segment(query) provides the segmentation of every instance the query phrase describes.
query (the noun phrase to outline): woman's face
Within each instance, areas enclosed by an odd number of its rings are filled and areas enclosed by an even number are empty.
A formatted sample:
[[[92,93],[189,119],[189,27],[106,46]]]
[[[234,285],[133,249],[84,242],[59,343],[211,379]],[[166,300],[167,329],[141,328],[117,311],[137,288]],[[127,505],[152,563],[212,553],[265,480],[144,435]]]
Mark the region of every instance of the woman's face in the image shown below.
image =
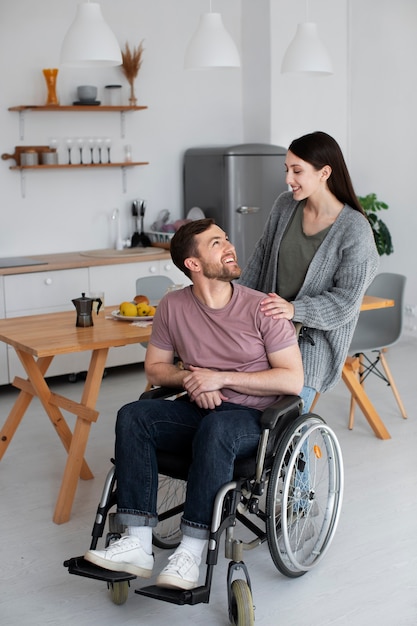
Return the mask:
[[[286,171],[286,182],[292,189],[294,200],[300,201],[311,196],[317,191],[323,189],[323,184],[327,186],[326,182],[328,177],[325,172],[326,166],[320,170],[316,170],[311,164],[301,159],[288,150],[285,163]]]

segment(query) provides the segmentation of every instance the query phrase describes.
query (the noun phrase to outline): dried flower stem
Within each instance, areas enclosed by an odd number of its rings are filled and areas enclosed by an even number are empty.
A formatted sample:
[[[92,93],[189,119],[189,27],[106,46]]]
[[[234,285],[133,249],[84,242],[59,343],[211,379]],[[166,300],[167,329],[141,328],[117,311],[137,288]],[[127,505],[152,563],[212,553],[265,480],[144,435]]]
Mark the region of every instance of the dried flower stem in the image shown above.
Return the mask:
[[[142,63],[142,55],[144,50],[142,41],[137,48],[130,49],[129,45],[126,41],[125,49],[122,53],[122,64],[121,68],[130,86],[130,95],[129,102],[131,106],[136,106],[137,102],[134,91],[134,81],[138,74]]]
[[[144,50],[142,41],[137,48],[130,49],[129,45],[126,41],[125,49],[122,53],[122,64],[121,68],[129,84],[132,84],[134,80],[137,76],[139,72],[140,68],[142,64],[142,55]]]

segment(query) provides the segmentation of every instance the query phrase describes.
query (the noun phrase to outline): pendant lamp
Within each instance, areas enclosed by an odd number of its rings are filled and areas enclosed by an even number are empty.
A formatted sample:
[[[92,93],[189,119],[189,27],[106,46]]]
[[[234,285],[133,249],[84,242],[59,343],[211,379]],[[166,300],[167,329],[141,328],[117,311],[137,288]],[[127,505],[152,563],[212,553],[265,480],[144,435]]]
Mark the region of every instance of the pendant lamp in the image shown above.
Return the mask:
[[[308,20],[308,0],[306,0],[306,21],[298,24],[295,36],[291,42],[283,58],[281,69],[282,73],[292,72],[307,73],[313,73],[317,75],[328,75],[333,73],[332,63],[326,49],[320,39],[318,33],[317,24]]]
[[[78,4],[75,18],[64,39],[61,50],[61,65],[80,67],[95,66],[117,66],[122,64],[122,57],[120,47],[115,36],[103,18],[99,4],[95,2]]]
[[[222,67],[240,67],[240,57],[236,46],[232,38],[225,28],[220,14],[209,12],[201,15],[197,30],[191,39],[186,50],[184,65],[185,69],[219,68]]]

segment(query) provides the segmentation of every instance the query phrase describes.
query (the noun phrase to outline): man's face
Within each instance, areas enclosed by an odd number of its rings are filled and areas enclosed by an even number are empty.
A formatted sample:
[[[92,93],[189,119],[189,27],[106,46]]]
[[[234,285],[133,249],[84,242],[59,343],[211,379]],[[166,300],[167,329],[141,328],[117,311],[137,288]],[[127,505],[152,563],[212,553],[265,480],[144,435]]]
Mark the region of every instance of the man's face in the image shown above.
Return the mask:
[[[205,277],[229,282],[234,279],[239,278],[241,270],[237,262],[235,247],[230,243],[226,234],[221,228],[216,225],[212,225],[205,231],[195,237],[197,243],[198,253],[198,258],[202,268],[203,273]]]

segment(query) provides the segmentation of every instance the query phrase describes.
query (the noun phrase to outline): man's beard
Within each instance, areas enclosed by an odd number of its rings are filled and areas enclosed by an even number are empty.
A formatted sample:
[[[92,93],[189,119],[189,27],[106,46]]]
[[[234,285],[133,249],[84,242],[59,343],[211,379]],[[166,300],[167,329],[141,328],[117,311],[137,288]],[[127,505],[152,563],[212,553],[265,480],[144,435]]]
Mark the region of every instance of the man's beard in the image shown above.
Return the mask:
[[[222,281],[229,282],[240,277],[241,273],[241,268],[235,264],[231,264],[230,267],[227,265],[222,265],[206,263],[202,263],[202,267],[204,276],[210,279],[216,279]]]

